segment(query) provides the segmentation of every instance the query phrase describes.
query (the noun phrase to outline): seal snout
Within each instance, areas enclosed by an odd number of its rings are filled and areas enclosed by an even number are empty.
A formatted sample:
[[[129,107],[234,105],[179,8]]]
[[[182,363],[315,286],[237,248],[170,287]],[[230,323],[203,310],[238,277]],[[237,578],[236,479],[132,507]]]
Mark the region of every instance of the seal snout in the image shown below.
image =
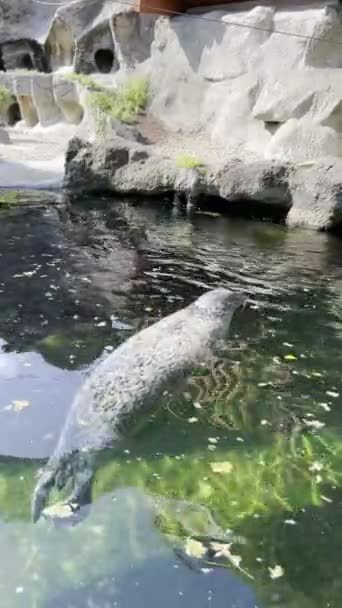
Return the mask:
[[[243,308],[246,304],[246,296],[240,291],[233,291],[227,288],[216,288],[202,295],[195,303],[196,308],[200,311],[201,314],[207,315],[210,317],[214,315],[219,317],[226,316],[235,312],[239,308]]]

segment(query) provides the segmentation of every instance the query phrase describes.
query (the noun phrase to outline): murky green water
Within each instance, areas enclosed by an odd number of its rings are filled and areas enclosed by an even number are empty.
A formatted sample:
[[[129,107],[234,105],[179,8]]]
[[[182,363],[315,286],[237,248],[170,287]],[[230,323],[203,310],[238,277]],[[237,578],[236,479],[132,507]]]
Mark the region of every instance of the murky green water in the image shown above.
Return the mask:
[[[82,205],[50,207],[31,203],[0,208],[0,603],[5,608],[121,607],[252,608],[339,608],[342,604],[342,477],[341,347],[342,323],[342,241],[329,235],[287,230],[281,226],[228,219],[218,215],[196,214],[191,221],[174,215],[163,203],[138,206],[121,202],[109,205],[99,200]],[[235,318],[226,355],[213,369],[191,379],[182,398],[175,399],[148,420],[140,432],[128,438],[120,455],[104,454],[93,486],[93,507],[77,526],[56,526],[42,519],[37,525],[30,524],[30,498],[38,470],[54,448],[72,398],[95,359],[139,329],[190,302],[207,287],[234,285],[245,289],[251,305]]]

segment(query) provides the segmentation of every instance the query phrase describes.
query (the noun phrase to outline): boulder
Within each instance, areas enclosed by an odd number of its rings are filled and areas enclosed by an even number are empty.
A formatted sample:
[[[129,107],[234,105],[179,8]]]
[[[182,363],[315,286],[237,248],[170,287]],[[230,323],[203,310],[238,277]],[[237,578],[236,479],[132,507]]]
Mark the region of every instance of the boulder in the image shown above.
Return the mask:
[[[337,160],[332,158],[322,160],[317,162],[305,163],[301,166],[297,166],[295,171],[291,174],[290,184],[292,204],[287,217],[287,224],[291,226],[299,226],[321,230],[328,230],[342,225],[342,159]]]
[[[10,144],[10,138],[8,133],[5,129],[0,127],[0,144]]]
[[[342,134],[331,127],[315,124],[309,119],[290,119],[279,128],[273,136],[270,142],[266,147],[264,155],[268,159],[272,158],[285,161],[301,162],[314,160],[319,158],[333,156],[338,157],[342,157]]]
[[[163,158],[154,154],[149,147],[121,137],[113,135],[110,141],[90,143],[79,138],[73,138],[69,144],[66,160],[66,172],[64,184],[68,191],[75,194],[105,191],[123,195],[135,194],[161,195],[166,193],[182,195],[188,200],[193,200],[210,197],[219,197],[222,203],[226,203],[228,211],[239,211],[239,205],[243,205],[243,213],[248,212],[248,204],[254,204],[253,209],[256,215],[259,203],[262,216],[266,204],[279,215],[287,216],[287,224],[293,226],[302,226],[320,230],[330,230],[342,224],[342,160],[333,159],[299,164],[285,163],[273,160],[245,162],[235,159],[225,162],[219,167],[203,167],[196,169],[180,169],[172,159]]]

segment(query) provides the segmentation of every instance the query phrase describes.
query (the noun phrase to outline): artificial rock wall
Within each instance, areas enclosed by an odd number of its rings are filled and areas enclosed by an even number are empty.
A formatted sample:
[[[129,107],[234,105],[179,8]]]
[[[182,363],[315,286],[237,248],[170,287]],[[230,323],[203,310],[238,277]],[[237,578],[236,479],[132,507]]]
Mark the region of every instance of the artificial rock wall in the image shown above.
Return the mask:
[[[252,3],[234,4],[205,12],[172,18],[139,15],[132,9],[117,2],[79,0],[55,10],[24,0],[4,0],[2,4],[3,18],[0,27],[0,63],[6,71],[0,71],[0,81],[13,91],[19,108],[7,108],[6,121],[13,124],[20,114],[29,127],[39,123],[44,126],[63,120],[76,124],[86,119],[83,88],[77,83],[67,81],[62,74],[67,69],[83,73],[102,73],[113,86],[117,76],[136,69],[147,75],[151,85],[151,111],[167,125],[168,129],[190,134],[203,132],[224,157],[276,159],[303,162],[331,156],[342,157],[342,17],[337,7],[311,4],[271,4],[266,0],[262,7]],[[292,33],[296,36],[279,35],[276,30]]]

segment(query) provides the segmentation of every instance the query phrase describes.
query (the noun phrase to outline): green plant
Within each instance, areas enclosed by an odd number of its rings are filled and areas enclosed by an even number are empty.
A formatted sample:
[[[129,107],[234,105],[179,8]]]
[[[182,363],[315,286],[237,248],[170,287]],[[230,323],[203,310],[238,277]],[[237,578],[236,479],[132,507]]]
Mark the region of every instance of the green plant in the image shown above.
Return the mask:
[[[88,97],[89,105],[95,110],[102,114],[109,115],[113,112],[114,98],[112,91],[108,91],[102,90],[104,91],[94,91],[89,93]]]
[[[13,101],[14,97],[10,90],[6,87],[2,85],[0,85],[0,112],[3,112],[9,104]]]
[[[149,89],[147,80],[141,77],[137,78],[133,78],[126,83],[118,92],[116,96],[114,110],[116,117],[124,122],[133,122],[137,114],[145,109],[148,102]]]
[[[0,208],[2,207],[6,208],[17,204],[20,200],[20,196],[18,192],[12,191],[3,191],[5,192],[0,194]]]
[[[107,90],[103,89],[98,91],[92,91],[89,95],[89,105],[103,115],[110,116],[126,123],[130,124],[134,122],[138,113],[146,108],[148,100],[148,84],[145,78],[132,78],[120,88],[116,90]]]
[[[71,73],[64,76],[64,79],[69,81],[73,81],[77,82],[83,86],[93,91],[99,91],[102,89],[101,85],[97,84],[95,80],[91,77],[87,75],[83,74],[75,73]]]
[[[202,168],[204,164],[201,160],[194,156],[187,154],[182,154],[177,157],[176,161],[177,167],[187,169],[191,169]]]

